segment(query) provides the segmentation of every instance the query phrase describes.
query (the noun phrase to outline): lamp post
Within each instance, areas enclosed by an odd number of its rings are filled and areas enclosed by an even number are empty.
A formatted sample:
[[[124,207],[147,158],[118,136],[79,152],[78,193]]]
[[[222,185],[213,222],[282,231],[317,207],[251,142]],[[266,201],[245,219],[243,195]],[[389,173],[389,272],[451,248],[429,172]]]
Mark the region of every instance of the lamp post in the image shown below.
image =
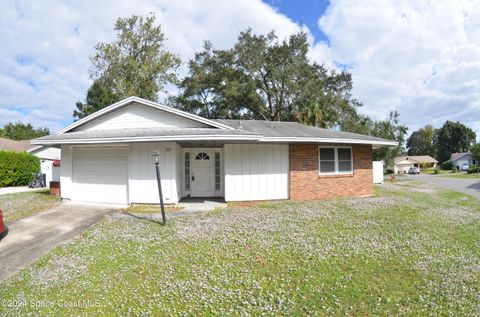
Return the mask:
[[[160,151],[156,150],[153,153],[152,158],[153,156],[153,162],[155,165],[157,182],[159,194],[160,202],[162,217],[162,224],[165,225],[166,223],[166,218],[164,205],[163,198],[161,183],[160,170],[159,166],[160,160]]]

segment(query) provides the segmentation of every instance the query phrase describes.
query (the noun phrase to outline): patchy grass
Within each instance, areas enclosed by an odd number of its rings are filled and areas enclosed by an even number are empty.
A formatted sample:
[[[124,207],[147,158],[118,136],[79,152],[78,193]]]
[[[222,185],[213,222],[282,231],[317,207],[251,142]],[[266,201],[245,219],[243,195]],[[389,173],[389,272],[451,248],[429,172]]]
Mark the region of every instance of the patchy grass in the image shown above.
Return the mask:
[[[144,220],[107,218],[65,245],[59,247],[0,286],[0,298],[6,301],[20,299],[26,304],[17,309],[0,304],[0,315],[170,315],[174,316],[229,315],[281,315],[288,316],[329,315],[377,316],[409,315],[414,316],[478,316],[480,311],[480,203],[473,197],[429,187],[429,195],[419,191],[415,183],[409,181],[377,186],[375,197],[302,203],[286,202],[266,202],[252,206],[232,207],[198,216],[175,218],[166,227]],[[35,308],[32,302],[49,301],[51,307]],[[72,307],[80,300],[91,307]]]
[[[161,213],[160,205],[148,204],[135,204],[121,210],[123,211],[121,212],[134,214],[136,213],[143,214],[150,214]],[[165,205],[165,211],[167,212],[171,212],[178,211],[183,209],[183,207]]]
[[[421,174],[432,175],[441,175],[449,173],[451,173],[451,170],[443,170],[439,169],[437,174],[436,172],[435,174],[435,169],[431,168],[427,168],[429,169],[421,169]]]
[[[35,213],[41,211],[51,208],[61,203],[59,196],[50,195],[48,190],[41,190],[39,191],[25,192],[0,195],[0,209],[2,209],[5,222],[10,223],[25,217],[30,216]]]

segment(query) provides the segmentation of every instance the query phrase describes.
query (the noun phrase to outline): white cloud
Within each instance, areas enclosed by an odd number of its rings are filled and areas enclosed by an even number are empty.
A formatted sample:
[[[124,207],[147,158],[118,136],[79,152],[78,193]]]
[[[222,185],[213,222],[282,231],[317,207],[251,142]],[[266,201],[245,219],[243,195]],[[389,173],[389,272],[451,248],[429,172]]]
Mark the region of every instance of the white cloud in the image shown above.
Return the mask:
[[[210,40],[219,48],[229,47],[234,43],[239,32],[249,27],[260,33],[265,33],[274,29],[281,37],[299,30],[299,26],[269,6],[258,0],[230,1],[215,0],[201,1],[154,0],[102,1],[58,1],[14,0],[0,3],[0,41],[2,45],[0,52],[0,126],[12,120],[30,122],[35,126],[47,126],[54,130],[59,129],[71,120],[76,101],[83,99],[90,82],[88,76],[89,58],[94,52],[94,45],[101,41],[111,41],[116,37],[113,28],[115,20],[119,17],[155,12],[167,38],[167,49],[180,55],[185,62],[192,58],[195,51],[201,49],[204,40]]]
[[[75,102],[83,99],[90,82],[88,77],[89,57],[94,51],[93,46],[100,41],[112,41],[115,37],[113,26],[118,17],[155,12],[167,38],[167,48],[180,56],[185,63],[202,45],[204,40],[210,40],[219,48],[231,47],[240,31],[250,27],[260,34],[274,29],[281,38],[301,28],[286,16],[258,0],[227,1],[219,0],[194,1],[158,0],[53,1],[13,0],[0,3],[0,41],[2,45],[0,52],[0,125],[13,120],[29,121],[36,126],[47,126],[55,130],[71,121]],[[402,120],[409,125],[412,131],[428,123],[440,126],[446,120],[459,120],[472,127],[480,137],[480,80],[477,74],[480,69],[480,3],[471,1],[381,0],[360,1],[352,0],[334,0],[319,20],[319,27],[328,37],[328,42],[318,42],[313,44],[309,57],[332,68],[347,64],[354,80],[354,95],[366,105],[360,110],[376,118],[384,118],[390,110],[400,110]]]
[[[421,1],[413,0],[393,1],[375,0],[369,1],[337,0],[332,2],[326,12],[319,20],[319,26],[329,39],[329,45],[321,44],[321,50],[327,52],[322,55],[330,58],[331,62],[352,65],[351,71],[353,76],[355,96],[364,102],[363,111],[376,118],[384,118],[390,110],[399,110],[403,121],[407,123],[412,131],[426,124],[442,125],[445,120],[458,120],[473,128],[480,137],[480,80],[478,75],[480,68],[480,5],[471,1]]]

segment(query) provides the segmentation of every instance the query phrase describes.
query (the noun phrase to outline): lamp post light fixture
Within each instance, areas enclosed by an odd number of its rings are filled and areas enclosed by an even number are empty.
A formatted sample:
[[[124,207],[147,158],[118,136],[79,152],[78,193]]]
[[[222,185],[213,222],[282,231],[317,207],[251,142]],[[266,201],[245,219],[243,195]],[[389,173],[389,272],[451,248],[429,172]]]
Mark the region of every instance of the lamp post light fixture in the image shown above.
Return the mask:
[[[152,156],[153,162],[155,166],[156,172],[157,183],[158,187],[160,202],[162,217],[162,224],[165,225],[166,223],[166,217],[164,205],[163,198],[161,183],[160,169],[159,165],[160,161],[160,155],[161,157],[160,151],[156,150],[154,150]]]

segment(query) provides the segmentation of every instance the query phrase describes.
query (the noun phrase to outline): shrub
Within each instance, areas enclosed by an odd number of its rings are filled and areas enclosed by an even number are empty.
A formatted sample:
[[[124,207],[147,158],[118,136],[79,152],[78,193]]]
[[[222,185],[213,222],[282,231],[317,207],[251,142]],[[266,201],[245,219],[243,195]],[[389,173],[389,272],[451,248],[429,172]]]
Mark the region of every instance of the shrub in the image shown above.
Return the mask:
[[[480,167],[478,166],[470,166],[467,172],[468,174],[479,173],[480,173]]]
[[[434,169],[434,174],[439,174],[440,170],[438,164]]]
[[[450,161],[446,161],[440,164],[440,168],[443,170],[452,170],[452,163]]]
[[[0,151],[0,187],[13,186],[24,186],[33,180],[34,174],[40,170],[40,162],[39,158],[29,153],[24,152],[6,151]]]

